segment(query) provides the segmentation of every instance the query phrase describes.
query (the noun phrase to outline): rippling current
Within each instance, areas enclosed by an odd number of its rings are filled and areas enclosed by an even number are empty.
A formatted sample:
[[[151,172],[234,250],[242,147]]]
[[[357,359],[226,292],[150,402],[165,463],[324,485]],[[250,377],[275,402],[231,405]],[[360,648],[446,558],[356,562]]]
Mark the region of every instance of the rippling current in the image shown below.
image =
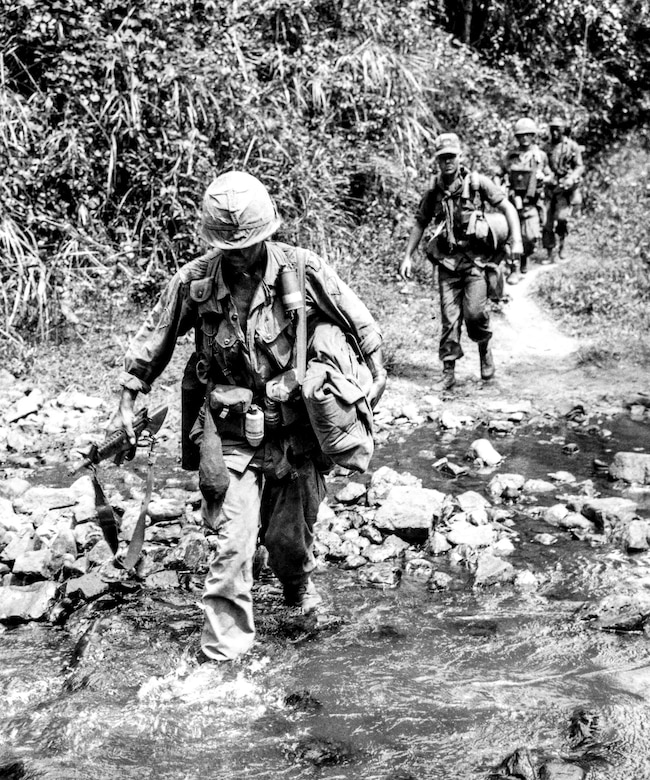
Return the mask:
[[[27,625],[0,633],[0,778],[38,777],[46,780],[244,778],[379,780],[465,780],[484,777],[514,749],[526,747],[535,758],[574,755],[569,723],[578,709],[598,718],[597,738],[584,769],[593,780],[650,779],[650,653],[645,634],[597,631],[583,616],[582,603],[625,587],[646,589],[650,583],[650,554],[630,556],[611,545],[591,546],[524,514],[516,518],[515,567],[545,573],[544,585],[531,592],[502,587],[473,591],[466,570],[450,568],[443,557],[436,566],[454,576],[450,591],[429,591],[423,581],[405,574],[397,588],[369,588],[357,573],[329,566],[316,577],[328,608],[319,620],[297,617],[280,605],[278,584],[269,577],[255,585],[259,640],[250,658],[229,667],[197,666],[190,655],[198,646],[200,590],[124,593],[95,602],[72,616],[64,628]],[[604,456],[600,440],[582,439],[579,459],[562,459],[561,448],[532,432],[493,444],[509,456],[507,469],[543,479],[549,470],[567,468],[581,480],[591,476],[591,459]],[[432,441],[426,427],[379,451],[374,468],[384,463],[419,473],[426,485],[457,493],[482,487],[490,476],[471,473],[454,481],[438,475],[422,452]],[[552,530],[559,542],[551,547],[536,544],[534,535]],[[630,444],[624,428],[607,446],[621,449]],[[461,452],[467,441],[461,436],[445,445]]]

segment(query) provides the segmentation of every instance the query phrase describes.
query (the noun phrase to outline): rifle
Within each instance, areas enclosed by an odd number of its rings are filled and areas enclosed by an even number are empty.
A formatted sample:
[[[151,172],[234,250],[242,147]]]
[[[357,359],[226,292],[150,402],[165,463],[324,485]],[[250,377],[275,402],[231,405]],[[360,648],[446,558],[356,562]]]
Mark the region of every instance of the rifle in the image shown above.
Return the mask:
[[[133,428],[136,438],[136,445],[130,443],[124,430],[120,429],[112,434],[101,444],[93,444],[80,466],[75,469],[73,473],[77,473],[83,469],[93,466],[108,458],[113,458],[116,465],[120,465],[124,459],[131,460],[135,453],[137,441],[145,430],[154,436],[160,429],[165,419],[168,409],[167,405],[162,405],[154,409],[150,415],[146,407],[142,408],[134,415]]]

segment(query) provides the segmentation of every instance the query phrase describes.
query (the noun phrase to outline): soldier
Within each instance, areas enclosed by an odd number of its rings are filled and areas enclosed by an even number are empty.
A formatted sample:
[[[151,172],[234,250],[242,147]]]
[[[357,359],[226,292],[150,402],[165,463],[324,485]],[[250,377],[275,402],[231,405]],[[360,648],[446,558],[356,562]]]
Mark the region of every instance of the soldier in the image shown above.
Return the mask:
[[[523,243],[523,253],[519,269],[522,275],[527,272],[528,259],[533,253],[542,234],[541,226],[545,223],[544,185],[552,180],[553,176],[546,153],[540,149],[536,142],[538,130],[535,122],[529,116],[517,120],[514,130],[517,146],[507,152],[502,162],[502,172],[509,199],[515,207],[520,220]],[[518,281],[517,275],[512,281]]]
[[[499,187],[487,177],[471,171],[462,165],[460,141],[455,133],[443,133],[436,139],[436,155],[439,171],[432,186],[421,199],[403,258],[399,267],[399,274],[404,280],[411,277],[413,255],[428,225],[434,223],[433,237],[427,246],[427,255],[437,265],[442,327],[438,356],[443,363],[442,390],[448,391],[455,385],[455,362],[464,355],[461,346],[461,328],[464,320],[470,340],[478,343],[481,377],[486,381],[492,379],[495,369],[490,343],[492,335],[488,307],[486,266],[495,256],[498,244],[496,222],[502,221],[502,240],[509,239],[511,254],[515,265],[522,250],[521,232],[516,212]],[[486,203],[498,210],[493,214],[485,214]]]
[[[548,154],[549,165],[554,175],[547,188],[549,196],[546,221],[543,234],[543,244],[548,253],[545,262],[552,263],[554,259],[557,238],[558,258],[564,259],[565,242],[569,229],[569,219],[579,207],[582,202],[582,196],[579,186],[584,170],[582,152],[579,145],[566,135],[566,123],[561,117],[553,117],[549,123],[550,139]]]
[[[252,567],[260,523],[270,565],[283,586],[285,602],[310,613],[321,601],[310,575],[315,565],[313,553],[313,525],[325,491],[323,474],[329,467],[300,396],[295,400],[287,396],[301,331],[290,315],[296,298],[306,299],[307,328],[333,329],[341,335],[337,357],[363,367],[370,382],[364,396],[372,407],[382,394],[386,381],[379,329],[365,305],[325,262],[312,252],[269,240],[282,223],[265,185],[248,173],[233,171],[217,177],[206,190],[202,213],[202,236],[214,250],[178,270],[127,350],[119,407],[108,430],[123,429],[133,439],[133,407],[138,392],[147,393],[170,361],[177,339],[195,327],[200,353],[197,368],[206,387],[206,401],[195,427],[201,439],[201,464],[208,472],[211,460],[215,479],[203,488],[203,522],[218,535],[218,546],[206,580],[203,597],[204,625],[200,644],[204,658],[221,661],[234,659],[249,650],[255,638],[252,597]],[[304,271],[304,293],[285,290],[281,277],[299,267]],[[366,365],[360,364],[345,336],[353,340]]]

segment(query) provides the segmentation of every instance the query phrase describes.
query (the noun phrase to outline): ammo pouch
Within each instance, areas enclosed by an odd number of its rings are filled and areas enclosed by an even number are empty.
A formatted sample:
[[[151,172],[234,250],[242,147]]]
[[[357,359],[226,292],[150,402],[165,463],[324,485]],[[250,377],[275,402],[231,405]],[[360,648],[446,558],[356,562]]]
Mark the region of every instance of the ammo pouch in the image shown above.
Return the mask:
[[[215,422],[220,435],[233,436],[239,438],[243,438],[245,434],[245,415],[253,402],[253,393],[250,389],[231,385],[214,385],[208,396],[208,405],[212,411]]]

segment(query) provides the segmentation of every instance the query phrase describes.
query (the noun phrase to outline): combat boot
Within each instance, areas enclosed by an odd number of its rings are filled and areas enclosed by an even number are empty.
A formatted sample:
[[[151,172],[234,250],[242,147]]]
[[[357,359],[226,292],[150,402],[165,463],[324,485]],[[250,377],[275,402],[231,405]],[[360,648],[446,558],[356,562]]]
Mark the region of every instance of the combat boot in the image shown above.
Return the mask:
[[[289,606],[298,607],[305,615],[314,612],[321,603],[322,598],[309,576],[305,576],[295,583],[284,583],[283,588],[285,603]]]
[[[443,371],[440,386],[440,391],[450,391],[455,385],[455,361],[451,360],[445,360],[443,363]]]
[[[480,363],[481,378],[486,381],[487,381],[493,378],[495,373],[495,366],[489,339],[478,344]]]
[[[520,272],[523,276],[527,273],[528,267],[528,256],[524,255],[522,255],[520,261]]]
[[[519,269],[519,262],[515,260],[510,262],[509,269],[509,273],[506,278],[506,282],[511,285],[516,285],[521,281],[521,277]]]
[[[553,248],[549,248],[548,250],[547,248],[547,256],[542,261],[542,263],[546,265],[555,263],[554,257],[555,251]]]

